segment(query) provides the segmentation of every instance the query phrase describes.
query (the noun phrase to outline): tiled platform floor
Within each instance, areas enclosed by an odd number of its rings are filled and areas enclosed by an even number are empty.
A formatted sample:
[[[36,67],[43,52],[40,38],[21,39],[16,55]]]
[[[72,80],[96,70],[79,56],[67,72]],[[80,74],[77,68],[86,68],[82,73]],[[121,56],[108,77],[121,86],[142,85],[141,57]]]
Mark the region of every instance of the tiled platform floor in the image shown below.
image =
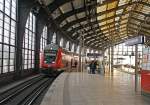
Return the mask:
[[[64,73],[59,76],[52,85],[42,101],[41,105],[150,105],[150,97],[141,96],[140,91],[136,93],[135,94],[134,87],[134,76],[130,74],[123,73],[116,70],[113,76],[113,77],[109,75],[104,75],[106,76],[96,74],[78,73]]]

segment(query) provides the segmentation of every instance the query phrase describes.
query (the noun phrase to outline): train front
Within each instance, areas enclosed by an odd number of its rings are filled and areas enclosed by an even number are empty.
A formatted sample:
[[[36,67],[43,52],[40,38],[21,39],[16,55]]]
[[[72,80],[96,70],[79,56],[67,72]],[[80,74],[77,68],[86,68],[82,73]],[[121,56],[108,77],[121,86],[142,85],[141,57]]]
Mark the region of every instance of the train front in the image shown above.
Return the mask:
[[[42,68],[49,68],[55,70],[59,68],[61,68],[62,64],[62,54],[61,56],[62,51],[60,47],[59,49],[59,46],[55,44],[50,44],[48,45],[44,48],[44,50],[43,55],[41,59],[41,64]]]

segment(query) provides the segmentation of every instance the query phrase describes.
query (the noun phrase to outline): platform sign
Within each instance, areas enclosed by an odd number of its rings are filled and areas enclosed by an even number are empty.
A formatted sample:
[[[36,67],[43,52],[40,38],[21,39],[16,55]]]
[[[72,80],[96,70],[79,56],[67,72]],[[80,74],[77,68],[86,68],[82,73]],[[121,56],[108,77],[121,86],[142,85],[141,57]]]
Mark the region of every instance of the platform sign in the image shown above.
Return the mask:
[[[103,55],[99,53],[98,53],[87,53],[87,56],[90,57],[99,57]]]
[[[144,44],[144,36],[137,36],[139,37],[132,38],[127,40],[125,43],[126,46],[130,46],[138,44]]]

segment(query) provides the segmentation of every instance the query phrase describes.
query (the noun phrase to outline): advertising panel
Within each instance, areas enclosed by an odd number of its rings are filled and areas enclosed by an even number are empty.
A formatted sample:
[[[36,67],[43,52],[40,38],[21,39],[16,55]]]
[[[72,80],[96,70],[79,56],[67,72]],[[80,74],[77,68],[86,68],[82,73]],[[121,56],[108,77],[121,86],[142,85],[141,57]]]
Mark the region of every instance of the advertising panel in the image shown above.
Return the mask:
[[[142,93],[148,95],[150,95],[150,49],[148,46],[147,48],[143,48],[142,66],[141,75],[141,85]]]

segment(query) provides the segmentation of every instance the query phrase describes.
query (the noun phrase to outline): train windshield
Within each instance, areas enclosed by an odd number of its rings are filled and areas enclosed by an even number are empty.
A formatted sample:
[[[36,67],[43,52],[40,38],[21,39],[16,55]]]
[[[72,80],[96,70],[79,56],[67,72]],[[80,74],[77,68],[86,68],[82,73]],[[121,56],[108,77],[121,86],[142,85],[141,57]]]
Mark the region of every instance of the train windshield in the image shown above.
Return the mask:
[[[45,63],[47,63],[47,64],[55,62],[56,57],[57,53],[57,51],[55,50],[46,50],[45,52],[44,50],[45,58]]]

